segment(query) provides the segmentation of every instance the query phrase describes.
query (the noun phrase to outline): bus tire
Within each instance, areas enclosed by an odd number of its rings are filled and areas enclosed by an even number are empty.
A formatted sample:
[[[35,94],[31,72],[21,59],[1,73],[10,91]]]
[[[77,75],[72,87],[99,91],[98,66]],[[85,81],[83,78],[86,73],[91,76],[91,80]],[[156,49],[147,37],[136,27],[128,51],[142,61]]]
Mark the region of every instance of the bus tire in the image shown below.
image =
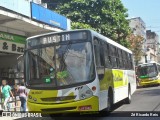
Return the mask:
[[[125,100],[126,105],[127,104],[130,104],[131,102],[131,91],[130,86],[129,84],[128,92],[128,96]]]
[[[107,102],[107,106],[106,110],[109,114],[113,109],[113,93],[111,89],[109,89],[108,99]]]

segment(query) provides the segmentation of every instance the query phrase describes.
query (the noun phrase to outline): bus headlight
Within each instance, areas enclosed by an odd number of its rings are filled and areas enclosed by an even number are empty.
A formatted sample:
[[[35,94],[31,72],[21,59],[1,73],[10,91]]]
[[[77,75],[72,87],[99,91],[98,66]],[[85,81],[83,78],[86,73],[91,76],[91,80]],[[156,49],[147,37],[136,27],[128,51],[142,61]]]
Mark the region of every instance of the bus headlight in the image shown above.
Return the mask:
[[[30,94],[28,97],[29,100],[36,102],[37,100],[37,99],[32,97]]]
[[[32,99],[32,96],[30,95],[27,97],[30,99]]]
[[[79,91],[79,97],[81,100],[84,99],[88,98],[92,96],[93,96],[93,92],[91,90],[88,86],[82,86],[84,87],[80,90]]]

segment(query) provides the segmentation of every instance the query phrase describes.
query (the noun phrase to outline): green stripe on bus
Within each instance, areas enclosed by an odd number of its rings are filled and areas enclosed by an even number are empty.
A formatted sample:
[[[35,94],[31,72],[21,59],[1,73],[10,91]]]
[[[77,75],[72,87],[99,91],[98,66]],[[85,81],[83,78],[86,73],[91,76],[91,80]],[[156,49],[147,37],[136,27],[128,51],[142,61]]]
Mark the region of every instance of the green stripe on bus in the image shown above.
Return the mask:
[[[140,76],[140,78],[148,78],[148,76],[146,75],[144,76]]]

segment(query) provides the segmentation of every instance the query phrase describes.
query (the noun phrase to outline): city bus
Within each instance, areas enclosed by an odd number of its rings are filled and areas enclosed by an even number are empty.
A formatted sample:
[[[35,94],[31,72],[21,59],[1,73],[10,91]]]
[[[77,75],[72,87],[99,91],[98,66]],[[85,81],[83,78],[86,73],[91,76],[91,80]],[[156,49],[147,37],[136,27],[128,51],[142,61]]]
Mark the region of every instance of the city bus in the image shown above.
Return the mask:
[[[114,104],[122,100],[124,100],[128,105],[131,101],[131,96],[136,89],[136,80],[132,52],[128,49],[108,38],[98,33],[91,30],[82,30],[78,30],[58,32],[49,33],[35,36],[27,39],[25,51],[24,55],[25,63],[25,73],[26,87],[30,90],[27,101],[28,111],[39,111],[43,113],[58,113],[71,112],[100,111],[102,110],[111,111]]]
[[[159,85],[160,83],[160,64],[154,61],[149,62],[151,63],[146,63],[138,65],[138,73],[137,71],[139,78],[139,85],[143,87],[144,86],[155,85]]]

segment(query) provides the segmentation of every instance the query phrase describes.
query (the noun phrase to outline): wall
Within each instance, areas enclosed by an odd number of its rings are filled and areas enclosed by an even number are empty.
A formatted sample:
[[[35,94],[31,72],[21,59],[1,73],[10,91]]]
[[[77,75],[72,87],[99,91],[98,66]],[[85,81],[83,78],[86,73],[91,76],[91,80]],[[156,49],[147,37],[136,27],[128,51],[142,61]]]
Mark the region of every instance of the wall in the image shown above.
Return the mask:
[[[26,16],[31,17],[30,6],[30,0],[1,0],[0,2],[0,6],[1,6],[8,9],[21,14]]]
[[[145,29],[146,30],[145,24],[141,18],[139,17],[131,19],[130,20],[130,21],[129,25],[132,29],[135,35],[139,35],[143,37],[143,38],[147,38],[146,37]]]
[[[7,68],[9,67],[13,67],[15,64],[16,66],[17,60],[18,55],[2,55],[4,56],[0,55],[0,69],[4,67]]]
[[[159,50],[159,46],[156,44],[159,43],[159,38],[158,34],[155,34],[157,33],[150,31],[152,30],[147,30],[146,35],[147,36],[146,43],[148,48],[156,49],[154,50],[157,51]]]

